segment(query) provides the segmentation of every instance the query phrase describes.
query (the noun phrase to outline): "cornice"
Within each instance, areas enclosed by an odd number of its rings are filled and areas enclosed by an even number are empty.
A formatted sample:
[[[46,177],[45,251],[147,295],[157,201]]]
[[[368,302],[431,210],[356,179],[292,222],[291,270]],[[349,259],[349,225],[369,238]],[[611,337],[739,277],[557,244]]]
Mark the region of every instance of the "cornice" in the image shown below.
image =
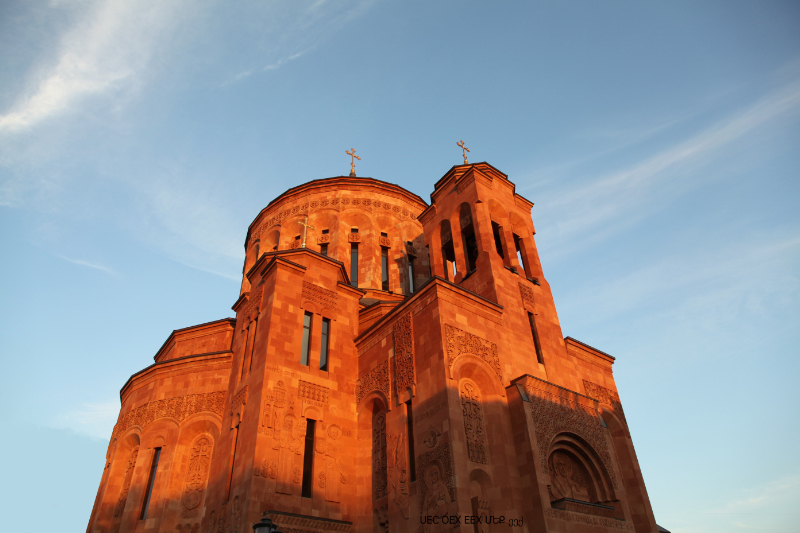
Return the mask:
[[[422,211],[428,207],[428,203],[421,197],[398,185],[368,177],[337,176],[328,178],[313,180],[288,189],[269,202],[267,206],[262,209],[249,225],[245,241],[245,247],[249,241],[251,233],[264,214],[277,205],[292,197],[313,193],[320,189],[329,190],[333,188],[338,191],[353,191],[367,189],[377,189],[385,194],[399,198],[414,204]]]
[[[222,319],[174,330],[173,330],[154,356],[153,359],[157,361],[159,356],[163,353],[170,343],[170,342],[174,340],[176,335],[182,333],[194,330],[206,329],[218,325],[220,325],[226,322],[232,326],[235,330],[236,319],[228,317]]]
[[[230,366],[233,354],[232,350],[225,350],[223,351],[211,352],[200,354],[196,354],[154,363],[131,375],[120,390],[120,398],[123,403],[129,388],[133,386],[134,382],[147,377],[151,374],[155,374],[167,371],[171,367],[182,367],[196,363],[200,367],[205,367],[213,365],[217,365],[227,360],[227,366]],[[199,368],[197,372],[207,371],[209,368]]]

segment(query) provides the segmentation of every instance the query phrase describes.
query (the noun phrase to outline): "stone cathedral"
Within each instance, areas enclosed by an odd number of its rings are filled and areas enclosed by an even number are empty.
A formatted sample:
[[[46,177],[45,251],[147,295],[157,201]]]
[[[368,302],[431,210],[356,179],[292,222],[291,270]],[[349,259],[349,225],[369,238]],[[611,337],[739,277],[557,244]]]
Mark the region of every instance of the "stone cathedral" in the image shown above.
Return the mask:
[[[266,513],[284,533],[525,532],[601,533],[615,531],[658,532],[612,371],[614,357],[563,334],[536,248],[530,201],[518,194],[507,176],[487,163],[468,164],[466,158],[435,183],[431,203],[395,184],[352,175],[311,181],[287,190],[259,213],[247,231],[241,292],[232,307],[235,317],[175,330],[155,355],[155,363],[132,375],[121,389],[121,410],[111,438],[87,533],[247,533]]]

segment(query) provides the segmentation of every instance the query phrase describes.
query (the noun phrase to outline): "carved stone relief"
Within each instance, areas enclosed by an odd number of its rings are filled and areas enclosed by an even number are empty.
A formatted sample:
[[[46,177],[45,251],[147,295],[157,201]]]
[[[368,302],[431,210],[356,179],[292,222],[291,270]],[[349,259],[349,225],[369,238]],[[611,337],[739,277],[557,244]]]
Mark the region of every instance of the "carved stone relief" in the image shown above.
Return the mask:
[[[299,381],[298,396],[317,402],[328,404],[328,396],[329,388],[309,382],[301,380]]]
[[[273,449],[279,451],[276,492],[292,495],[292,485],[301,482],[298,478],[299,468],[294,465],[295,457],[302,454],[305,434],[305,429],[291,412],[284,415],[280,429],[276,428]]]
[[[548,487],[550,493],[551,501],[567,498],[583,501],[591,502],[589,491],[589,477],[580,463],[572,458],[569,454],[562,451],[555,451],[550,458],[550,478],[552,483]]]
[[[532,289],[523,282],[519,282],[519,288],[522,300],[524,305],[529,305],[532,310],[534,303],[534,294]]]
[[[329,290],[312,283],[303,280],[301,298],[304,300],[309,300],[318,304],[324,307],[327,307],[333,310],[337,310],[337,301],[338,297],[335,291]]]
[[[129,411],[119,419],[112,433],[112,439],[133,426],[138,426],[142,428],[157,419],[164,418],[173,418],[180,422],[192,415],[201,412],[209,412],[222,416],[226,395],[225,391],[209,393],[189,395],[154,401]]]
[[[286,406],[286,390],[283,381],[278,381],[275,387],[270,388],[265,395],[264,405],[262,415],[261,424],[259,428],[259,433],[265,435],[275,432],[278,427],[278,421],[282,420],[281,416]]]
[[[323,454],[324,468],[319,474],[318,481],[318,487],[325,489],[325,501],[340,502],[340,485],[346,484],[347,478],[343,471],[341,461],[341,445],[340,438],[343,433],[339,425],[329,425],[326,432],[322,432],[317,438],[315,444],[316,452]]]
[[[369,393],[376,390],[383,392],[388,400],[390,396],[389,369],[389,363],[387,359],[359,379],[356,386],[356,402],[358,403]]]
[[[394,345],[395,371],[395,379],[397,395],[399,397],[408,389],[413,389],[416,383],[415,376],[414,351],[411,314],[407,313],[395,322],[393,331]]]
[[[385,411],[374,415],[372,430],[373,434],[372,449],[373,474],[372,478],[373,488],[373,499],[378,500],[387,495],[387,449],[386,418]]]
[[[135,467],[135,465],[138,455],[139,448],[135,447],[130,453],[128,459],[124,476],[121,490],[114,512],[114,517],[117,518],[121,515],[125,507],[129,490]]]
[[[451,515],[455,514],[455,494],[452,458],[449,442],[444,442],[436,448],[421,455],[417,463],[422,474],[422,481],[419,485],[420,497],[420,511],[422,517]],[[424,533],[444,532],[448,530],[450,526],[441,524],[423,524],[420,529]]]
[[[459,356],[466,354],[472,354],[482,359],[492,367],[501,383],[503,378],[498,355],[498,349],[496,344],[464,331],[445,323],[445,332],[449,364],[450,368]]]
[[[542,467],[547,474],[550,470],[548,454],[549,448],[555,436],[563,432],[576,434],[588,443],[598,455],[603,463],[615,489],[618,486],[604,432],[597,410],[577,402],[534,387],[528,384],[524,387],[531,403],[532,414]]]
[[[188,469],[186,474],[181,502],[182,508],[182,517],[187,518],[197,516],[207,482],[213,449],[213,441],[211,437],[207,435],[201,435],[195,439],[191,446]]]
[[[488,464],[488,445],[485,430],[485,420],[481,398],[480,390],[476,384],[470,380],[462,379],[459,391],[462,403],[462,410],[463,414],[469,459],[474,462],[482,464]]]
[[[612,406],[615,412],[619,414],[623,421],[627,424],[621,402],[617,392],[588,381],[583,379],[586,394],[602,403],[608,404]]]
[[[247,400],[248,389],[249,385],[246,385],[235,394],[232,400],[231,405],[231,415],[233,415],[237,408],[245,404]]]
[[[387,434],[388,456],[388,476],[391,486],[391,492],[393,500],[405,518],[409,519],[409,504],[408,477],[406,463],[406,457],[405,434]]]
[[[420,497],[422,516],[437,514],[429,511],[430,506],[434,510],[440,508],[443,504],[447,505],[451,502],[455,501],[454,474],[451,451],[449,442],[443,441],[435,448],[418,456],[417,461],[418,471],[422,473],[422,479],[423,483],[419,484]],[[428,493],[434,486],[435,493],[429,497]]]
[[[389,238],[381,236],[379,239],[379,243],[381,247],[391,248],[391,242]]]
[[[608,518],[601,517],[580,513],[575,513],[549,508],[545,510],[546,517],[583,524],[598,526],[614,529],[628,531],[634,531],[634,526],[624,521]]]

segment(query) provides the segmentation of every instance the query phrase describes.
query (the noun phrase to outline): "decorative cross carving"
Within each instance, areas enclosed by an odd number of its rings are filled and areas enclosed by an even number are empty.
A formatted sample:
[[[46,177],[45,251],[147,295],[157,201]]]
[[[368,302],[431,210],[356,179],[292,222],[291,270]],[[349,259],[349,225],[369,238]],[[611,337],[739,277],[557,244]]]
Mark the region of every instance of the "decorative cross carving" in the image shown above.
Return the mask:
[[[308,215],[306,215],[304,221],[298,221],[298,224],[304,226],[302,237],[301,247],[304,248],[306,247],[307,230],[310,228],[311,229],[315,229],[314,226],[310,225],[308,222]]]
[[[465,144],[463,140],[462,140],[456,145],[462,148],[462,152],[464,159],[464,164],[469,164],[467,158],[466,153],[471,151],[465,146]]]
[[[356,176],[355,171],[355,165],[354,163],[355,159],[361,160],[360,156],[355,155],[356,150],[353,148],[351,148],[351,151],[346,151],[346,154],[351,156],[351,171],[350,176],[354,177]]]

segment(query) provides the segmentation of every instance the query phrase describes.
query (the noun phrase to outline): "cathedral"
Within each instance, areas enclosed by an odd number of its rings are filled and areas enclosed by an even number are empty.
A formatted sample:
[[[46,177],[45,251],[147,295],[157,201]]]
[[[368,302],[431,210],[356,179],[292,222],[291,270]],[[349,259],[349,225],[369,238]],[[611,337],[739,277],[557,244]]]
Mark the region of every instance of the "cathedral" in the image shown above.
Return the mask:
[[[435,183],[430,203],[398,185],[354,175],[315,180],[292,188],[275,198],[257,215],[247,231],[241,291],[232,308],[236,316],[173,331],[155,355],[153,364],[132,375],[121,389],[121,409],[111,437],[87,533],[245,533],[266,516],[284,533],[522,532],[596,533],[618,531],[649,533],[664,531],[656,524],[612,371],[615,358],[574,338],[564,336],[536,248],[530,201],[517,193],[509,177],[487,163],[469,164],[454,166]]]

